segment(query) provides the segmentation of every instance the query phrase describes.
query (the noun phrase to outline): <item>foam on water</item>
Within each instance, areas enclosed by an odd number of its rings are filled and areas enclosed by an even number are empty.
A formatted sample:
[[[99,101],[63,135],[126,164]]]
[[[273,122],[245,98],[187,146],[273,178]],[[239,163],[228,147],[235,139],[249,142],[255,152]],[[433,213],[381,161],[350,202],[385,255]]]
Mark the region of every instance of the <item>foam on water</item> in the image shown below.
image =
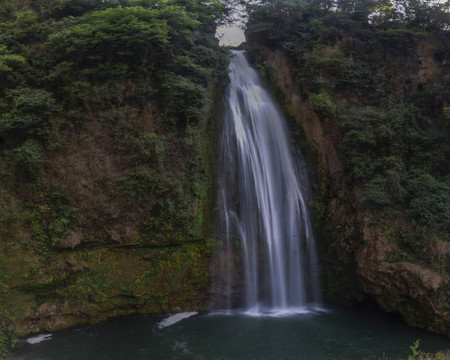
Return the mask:
[[[52,334],[39,334],[41,335],[34,336],[27,339],[25,340],[30,344],[35,344],[39,343],[43,341],[49,340],[52,338]]]
[[[178,313],[170,316],[166,318],[157,325],[161,329],[172,325],[182,320],[190,317],[199,313],[195,312],[184,312],[182,313]]]
[[[229,309],[214,311],[208,314],[211,316],[234,316],[238,315],[247,317],[262,318],[282,318],[295,317],[305,315],[312,315],[322,313],[326,313],[330,312],[330,310],[318,305],[313,305],[311,306],[298,307],[280,308],[276,308],[262,307],[256,306],[252,308],[248,309]]]
[[[258,309],[260,308],[254,309],[249,309],[241,313],[244,315],[252,317],[267,317],[274,318],[289,317],[306,314],[310,314],[314,311],[312,309],[305,307],[292,307],[288,308],[278,308]]]

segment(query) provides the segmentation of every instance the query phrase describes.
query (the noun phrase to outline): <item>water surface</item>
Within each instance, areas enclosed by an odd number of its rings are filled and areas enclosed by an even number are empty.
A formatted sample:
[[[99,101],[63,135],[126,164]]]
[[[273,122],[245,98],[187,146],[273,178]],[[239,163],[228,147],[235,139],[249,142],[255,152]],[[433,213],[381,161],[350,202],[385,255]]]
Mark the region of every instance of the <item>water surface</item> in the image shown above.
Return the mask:
[[[408,327],[399,320],[380,312],[333,307],[322,311],[314,311],[287,317],[275,317],[265,316],[253,317],[235,313],[228,315],[219,313],[194,315],[163,328],[158,325],[169,316],[140,316],[114,320],[98,325],[53,334],[52,338],[34,345],[23,343],[14,360],[96,360],[102,359],[163,360],[319,360],[347,360],[380,359],[384,351],[389,360],[407,359],[410,352],[409,346],[417,339],[421,338],[421,348],[427,352],[450,349],[450,340]]]

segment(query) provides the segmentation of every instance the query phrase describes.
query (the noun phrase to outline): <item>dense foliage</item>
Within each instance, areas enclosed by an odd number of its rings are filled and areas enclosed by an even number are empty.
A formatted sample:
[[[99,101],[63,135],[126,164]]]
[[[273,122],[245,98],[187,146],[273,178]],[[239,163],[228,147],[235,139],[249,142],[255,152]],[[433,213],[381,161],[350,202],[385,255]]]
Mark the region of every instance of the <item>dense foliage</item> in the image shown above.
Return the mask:
[[[449,124],[450,84],[450,39],[449,24],[450,16],[448,4],[428,4],[417,0],[365,0],[361,1],[333,0],[262,0],[248,5],[249,19],[247,32],[250,39],[255,38],[274,49],[282,49],[289,56],[296,71],[296,81],[303,96],[309,99],[312,106],[322,119],[335,118],[340,131],[340,138],[336,142],[344,164],[346,179],[366,211],[379,220],[397,218],[402,227],[386,229],[388,236],[395,241],[399,250],[391,255],[392,261],[420,261],[445,274],[450,272],[448,257],[426,253],[427,246],[438,241],[450,241],[450,128]]]
[[[226,74],[228,57],[214,37],[216,25],[225,19],[225,7],[215,0],[38,0],[34,1],[0,0],[0,175],[2,182],[0,193],[0,344],[0,355],[14,344],[14,324],[23,308],[36,309],[45,302],[60,304],[70,300],[74,307],[102,303],[120,307],[120,295],[125,303],[134,297],[145,304],[148,300],[142,294],[148,293],[167,302],[169,290],[177,286],[181,302],[188,303],[195,287],[205,282],[206,273],[199,272],[202,257],[207,253],[207,217],[212,180],[207,172],[208,152],[206,148],[211,127],[203,113],[210,100],[214,84]],[[114,278],[117,265],[125,256],[122,248],[139,249],[127,253],[134,265],[132,279]],[[68,262],[83,262],[81,270],[67,271]],[[155,252],[157,248],[162,253],[139,263],[146,252]],[[97,261],[100,255],[105,259],[104,263]]]

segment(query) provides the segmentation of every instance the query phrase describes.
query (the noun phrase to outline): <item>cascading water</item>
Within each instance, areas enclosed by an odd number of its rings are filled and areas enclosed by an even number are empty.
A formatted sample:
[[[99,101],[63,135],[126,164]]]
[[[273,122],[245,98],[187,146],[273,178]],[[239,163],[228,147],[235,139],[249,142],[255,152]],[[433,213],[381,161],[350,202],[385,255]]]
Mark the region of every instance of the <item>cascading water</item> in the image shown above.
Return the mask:
[[[318,303],[320,299],[315,248],[305,193],[306,184],[301,184],[301,170],[292,157],[284,118],[270,95],[264,88],[256,71],[250,67],[243,51],[234,51],[230,66],[230,81],[226,114],[221,142],[219,185],[219,196],[221,204],[221,213],[222,231],[228,251],[229,261],[225,266],[230,278],[232,273],[233,259],[232,254],[237,251],[241,254],[244,307],[248,313],[301,312],[307,304]],[[228,287],[234,281],[229,278]]]

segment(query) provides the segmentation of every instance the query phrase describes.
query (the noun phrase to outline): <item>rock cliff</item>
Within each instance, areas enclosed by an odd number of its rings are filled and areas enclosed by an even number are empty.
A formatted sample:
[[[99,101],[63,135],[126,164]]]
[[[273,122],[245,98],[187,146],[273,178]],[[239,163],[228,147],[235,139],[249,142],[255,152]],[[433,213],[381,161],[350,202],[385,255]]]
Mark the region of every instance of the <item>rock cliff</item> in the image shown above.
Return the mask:
[[[406,261],[393,261],[390,256],[396,249],[396,245],[390,238],[393,232],[406,232],[405,223],[400,214],[393,214],[391,219],[380,219],[374,214],[366,210],[360,200],[360,189],[349,186],[342,163],[338,145],[342,138],[335,116],[320,116],[309,101],[308,92],[295,80],[298,67],[282,50],[266,46],[262,40],[248,33],[247,48],[256,61],[267,75],[288,117],[294,120],[306,142],[305,147],[317,175],[316,194],[316,224],[321,260],[321,270],[327,299],[333,301],[342,301],[350,303],[369,299],[377,303],[384,311],[400,313],[408,324],[450,337],[450,279],[448,274],[441,273],[423,264]],[[448,258],[448,242],[436,242],[423,251]],[[433,59],[425,56],[419,77],[429,77],[432,70]]]
[[[204,298],[209,285],[209,264],[212,245],[210,224],[215,195],[215,160],[214,153],[218,115],[213,104],[220,103],[220,84],[227,72],[228,52],[219,46],[214,36],[217,22],[225,16],[225,8],[215,4],[178,1],[124,2],[96,0],[83,2],[42,0],[37,2],[19,1],[0,4],[1,27],[0,32],[0,198],[0,359],[7,355],[20,336],[98,322],[109,318],[133,314],[172,312],[204,308]]]

